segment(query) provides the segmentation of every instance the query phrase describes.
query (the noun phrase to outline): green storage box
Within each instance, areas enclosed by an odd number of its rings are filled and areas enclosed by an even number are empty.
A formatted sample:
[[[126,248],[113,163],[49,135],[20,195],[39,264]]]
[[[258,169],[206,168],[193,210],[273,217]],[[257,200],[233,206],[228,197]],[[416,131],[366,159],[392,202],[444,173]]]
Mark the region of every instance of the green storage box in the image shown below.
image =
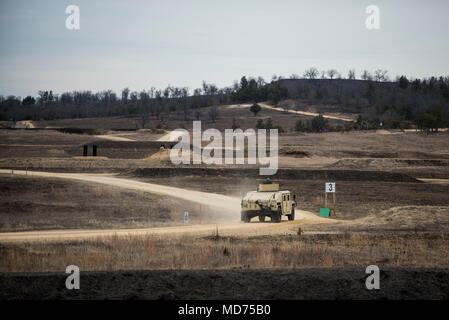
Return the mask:
[[[320,216],[327,217],[331,216],[330,215],[330,209],[328,208],[320,208]]]

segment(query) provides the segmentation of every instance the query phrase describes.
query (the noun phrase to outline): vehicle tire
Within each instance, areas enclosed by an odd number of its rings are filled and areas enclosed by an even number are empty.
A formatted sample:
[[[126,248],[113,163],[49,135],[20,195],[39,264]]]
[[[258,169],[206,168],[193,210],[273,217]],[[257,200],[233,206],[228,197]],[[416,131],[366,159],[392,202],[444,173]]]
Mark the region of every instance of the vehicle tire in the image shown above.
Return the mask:
[[[280,207],[279,207],[276,213],[272,214],[272,221],[278,223],[280,223],[282,218],[282,212]]]
[[[292,207],[291,213],[292,214],[288,215],[288,220],[291,221],[295,220],[295,209],[296,208]]]
[[[265,215],[259,215],[259,220],[260,222],[264,222],[265,220]]]
[[[250,217],[249,219],[247,212],[241,212],[241,221],[247,223],[251,222],[250,221]]]

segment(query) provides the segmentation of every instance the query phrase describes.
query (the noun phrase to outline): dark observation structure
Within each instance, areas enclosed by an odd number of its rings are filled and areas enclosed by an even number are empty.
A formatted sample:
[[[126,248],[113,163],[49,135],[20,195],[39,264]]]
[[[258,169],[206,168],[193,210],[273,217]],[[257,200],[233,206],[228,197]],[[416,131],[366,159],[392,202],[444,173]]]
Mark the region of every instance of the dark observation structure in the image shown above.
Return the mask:
[[[83,155],[84,157],[88,156],[88,145],[83,145]],[[97,145],[92,145],[92,156],[97,156]]]

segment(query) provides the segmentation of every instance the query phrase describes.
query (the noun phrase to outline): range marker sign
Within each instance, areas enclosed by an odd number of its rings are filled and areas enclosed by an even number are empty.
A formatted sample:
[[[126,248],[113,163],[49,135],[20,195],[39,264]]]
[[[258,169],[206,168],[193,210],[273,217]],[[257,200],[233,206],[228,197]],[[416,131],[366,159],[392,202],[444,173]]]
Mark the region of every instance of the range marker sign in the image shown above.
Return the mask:
[[[328,193],[335,193],[335,182],[329,182],[325,183],[325,192]]]

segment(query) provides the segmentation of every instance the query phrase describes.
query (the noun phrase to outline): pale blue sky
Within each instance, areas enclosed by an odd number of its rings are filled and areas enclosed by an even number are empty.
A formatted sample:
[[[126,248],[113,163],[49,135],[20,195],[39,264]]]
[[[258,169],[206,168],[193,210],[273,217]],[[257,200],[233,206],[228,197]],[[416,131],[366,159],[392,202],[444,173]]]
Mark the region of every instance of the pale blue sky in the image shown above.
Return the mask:
[[[336,67],[345,77],[349,68],[355,68],[358,76],[363,69],[374,70],[379,68],[389,70],[390,77],[403,74],[414,77],[449,75],[449,0],[417,1],[384,1],[330,0],[326,1],[250,0],[160,1],[50,0],[44,1],[0,0],[0,94],[35,95],[38,90],[52,90],[57,93],[70,90],[98,90],[112,89],[118,93],[124,86],[136,90],[172,85],[189,87],[192,91],[205,80],[221,87],[230,85],[243,75],[262,76],[268,81],[275,74],[287,77],[293,73],[301,75],[306,68],[314,66],[321,70]],[[81,29],[73,32],[65,28],[65,8],[72,3],[80,7]],[[380,7],[381,29],[376,31],[365,29],[365,7],[373,3]]]

